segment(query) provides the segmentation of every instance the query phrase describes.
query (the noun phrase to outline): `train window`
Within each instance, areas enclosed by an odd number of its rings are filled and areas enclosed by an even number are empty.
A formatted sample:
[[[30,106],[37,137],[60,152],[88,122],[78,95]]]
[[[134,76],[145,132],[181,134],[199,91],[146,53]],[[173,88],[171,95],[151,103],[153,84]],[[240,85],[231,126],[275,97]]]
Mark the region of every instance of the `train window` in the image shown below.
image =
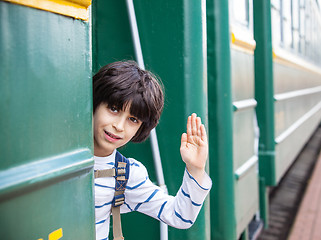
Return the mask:
[[[311,59],[311,36],[312,30],[311,11],[310,4],[306,4],[305,7],[305,26],[306,30],[305,35],[305,54],[306,58]]]
[[[279,44],[280,46],[282,38],[281,40],[282,33],[281,26],[283,24],[279,24],[281,23],[281,13],[280,4],[280,0],[271,0],[271,10],[272,28],[272,32],[273,44],[278,46]]]
[[[247,27],[249,26],[249,0],[234,0],[232,3],[233,10],[233,14],[235,21]]]
[[[292,14],[292,43],[291,47],[293,48],[296,53],[297,51],[298,53],[299,49],[300,34],[299,31],[300,28],[299,23],[299,0],[292,0],[291,10]]]
[[[282,23],[281,30],[281,39],[283,47],[288,49],[291,48],[292,44],[292,28],[291,24],[292,20],[291,9],[291,0],[282,0],[281,3],[281,10],[282,20],[281,25]]]
[[[311,40],[311,44],[312,50],[311,48],[313,55],[313,60],[316,61],[317,59],[317,51],[313,51],[317,49],[316,41],[317,33],[316,35],[317,31],[318,28],[317,27],[316,12],[314,11],[312,11],[312,23],[313,21],[312,25]]]
[[[272,33],[274,47],[280,47],[293,53],[299,55],[311,63],[316,64],[320,62],[321,54],[321,48],[318,46],[321,41],[321,34],[318,30],[321,26],[321,13],[320,4],[321,0],[271,0]]]
[[[231,28],[231,32],[233,35],[234,42],[239,42],[238,40],[242,41],[240,42],[246,43],[252,46],[255,46],[254,38],[253,33],[253,7],[252,0],[229,0],[229,13]]]
[[[302,54],[304,54],[305,50],[305,0],[300,0],[299,11],[299,27],[300,25],[299,34],[299,52]]]

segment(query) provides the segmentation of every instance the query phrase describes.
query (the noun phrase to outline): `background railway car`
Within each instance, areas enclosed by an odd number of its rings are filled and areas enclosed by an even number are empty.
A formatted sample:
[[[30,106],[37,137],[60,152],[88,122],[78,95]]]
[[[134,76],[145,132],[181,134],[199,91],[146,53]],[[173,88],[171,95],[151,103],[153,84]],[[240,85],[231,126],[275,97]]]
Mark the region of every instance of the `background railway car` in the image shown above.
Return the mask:
[[[320,7],[316,1],[306,0],[308,1],[272,1],[272,27],[274,62],[273,66],[275,119],[276,165],[275,174],[276,181],[278,181],[291,164],[302,147],[316,128],[320,122],[321,114],[320,96],[321,92],[321,73],[320,68],[321,52],[317,45],[321,38],[320,31],[316,30],[321,28]],[[278,19],[283,19],[279,22],[278,23]]]
[[[119,150],[126,156],[136,158],[146,166],[151,180],[158,185],[160,174],[164,177],[169,194],[176,194],[181,183],[185,167],[179,152],[180,138],[185,129],[187,116],[194,112],[201,116],[208,130],[209,146],[209,158],[207,170],[213,181],[213,187],[194,225],[188,231],[161,226],[159,221],[136,212],[122,215],[123,232],[126,239],[207,239],[224,240],[251,239],[250,225],[256,222],[258,231],[267,220],[269,186],[277,186],[280,181],[321,121],[321,50],[316,46],[321,40],[321,18],[319,1],[313,0],[274,0],[254,1],[250,0],[208,1],[181,0],[175,1],[134,1],[133,9],[129,8],[131,1],[78,0],[64,1],[0,1],[0,100],[0,136],[2,159],[0,163],[0,232],[4,239],[95,239],[92,122],[92,75],[107,63],[125,59],[143,60],[145,67],[158,75],[163,80],[165,91],[165,108],[156,131],[158,142],[149,140],[140,144],[129,144]],[[154,165],[155,152],[159,148],[163,171]]]
[[[257,111],[260,130],[259,163],[261,184],[268,186],[276,186],[293,163],[299,153],[320,123],[321,116],[320,107],[321,94],[320,89],[321,82],[320,61],[320,49],[316,47],[316,41],[320,41],[320,35],[316,29],[320,29],[321,19],[319,2],[314,0],[300,1],[281,1],[277,0],[263,6],[255,3],[257,8],[266,9],[266,17],[256,15],[254,7],[254,23],[265,20],[265,24],[256,24],[256,38],[267,40],[257,42],[256,69],[256,93],[258,104]],[[267,221],[266,209],[268,205],[262,192],[261,201],[261,215],[266,223]],[[268,45],[269,51],[265,52]],[[261,185],[261,190],[265,189]]]

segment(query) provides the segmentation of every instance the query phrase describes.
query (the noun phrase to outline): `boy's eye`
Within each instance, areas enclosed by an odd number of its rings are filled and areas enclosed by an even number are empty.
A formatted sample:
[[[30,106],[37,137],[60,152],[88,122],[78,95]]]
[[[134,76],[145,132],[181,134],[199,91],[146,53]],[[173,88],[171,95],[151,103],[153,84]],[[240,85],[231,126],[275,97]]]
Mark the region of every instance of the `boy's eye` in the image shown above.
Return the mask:
[[[135,117],[131,117],[128,119],[134,123],[138,123],[138,119],[135,118]]]
[[[118,112],[117,108],[115,107],[111,107],[109,108],[112,112],[116,112],[114,113]]]

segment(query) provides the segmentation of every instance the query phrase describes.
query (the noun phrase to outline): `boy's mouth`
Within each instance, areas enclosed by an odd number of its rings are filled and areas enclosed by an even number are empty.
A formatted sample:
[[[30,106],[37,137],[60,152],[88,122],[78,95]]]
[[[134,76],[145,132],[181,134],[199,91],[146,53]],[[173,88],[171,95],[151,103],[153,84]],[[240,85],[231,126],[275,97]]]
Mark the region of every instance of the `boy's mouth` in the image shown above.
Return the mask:
[[[105,130],[104,129],[105,134],[108,138],[109,140],[111,138],[113,140],[118,140],[122,138],[109,132]]]

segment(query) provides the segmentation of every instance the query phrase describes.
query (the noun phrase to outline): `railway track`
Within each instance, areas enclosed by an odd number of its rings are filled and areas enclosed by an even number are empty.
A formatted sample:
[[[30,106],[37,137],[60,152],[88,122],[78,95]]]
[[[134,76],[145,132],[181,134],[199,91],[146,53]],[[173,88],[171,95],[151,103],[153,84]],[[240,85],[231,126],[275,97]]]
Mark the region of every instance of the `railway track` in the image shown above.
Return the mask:
[[[258,237],[258,240],[286,240],[290,231],[300,204],[303,197],[313,169],[320,153],[321,141],[321,127],[320,125],[316,131],[305,146],[299,155],[278,186],[270,189],[269,220],[269,225],[268,229],[264,229]]]

